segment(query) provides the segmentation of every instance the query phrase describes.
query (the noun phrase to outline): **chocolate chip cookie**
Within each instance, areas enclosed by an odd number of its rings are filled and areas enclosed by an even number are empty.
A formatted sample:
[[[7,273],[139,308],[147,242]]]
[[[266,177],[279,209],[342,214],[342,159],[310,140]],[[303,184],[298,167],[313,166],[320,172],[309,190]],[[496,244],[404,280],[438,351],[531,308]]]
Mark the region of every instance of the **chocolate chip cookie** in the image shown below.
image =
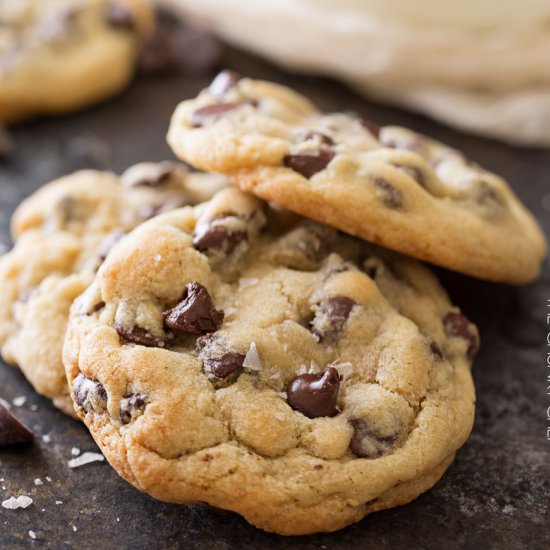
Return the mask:
[[[145,220],[159,213],[187,204],[195,204],[205,200],[224,184],[224,177],[190,173],[180,164],[165,162],[160,164],[142,163],[129,168],[120,178],[110,172],[80,171],[46,185],[21,204],[12,218],[12,231],[16,243],[12,251],[0,258],[0,345],[3,358],[8,362],[19,365],[25,375],[38,392],[52,399],[57,406],[69,414],[75,414],[70,400],[61,358],[63,339],[71,303],[88,285],[110,249],[124,234]]]
[[[372,512],[408,502],[437,482],[471,431],[475,399],[469,364],[480,346],[476,327],[453,305],[430,271],[411,260],[271,206],[235,188],[226,188],[202,205],[171,211],[143,224],[120,242],[100,268],[93,284],[73,304],[64,350],[64,361],[75,407],[113,467],[131,484],[159,499],[179,503],[200,501],[237,512],[259,528],[291,535],[337,530]]]
[[[404,128],[388,126],[380,128],[355,116],[341,113],[322,114],[304,97],[282,86],[240,77],[225,71],[195,99],[182,102],[173,116],[169,134],[170,145],[179,157],[199,168],[227,173],[236,185],[260,197],[364,239],[445,267],[484,279],[520,284],[530,282],[538,276],[546,250],[545,239],[535,219],[524,207],[504,180],[468,160],[458,151]]]
[[[51,114],[67,112],[109,97],[123,88],[129,81],[133,73],[141,40],[152,32],[154,20],[151,6],[144,0],[3,0],[0,4],[0,120],[12,121],[38,114]]]

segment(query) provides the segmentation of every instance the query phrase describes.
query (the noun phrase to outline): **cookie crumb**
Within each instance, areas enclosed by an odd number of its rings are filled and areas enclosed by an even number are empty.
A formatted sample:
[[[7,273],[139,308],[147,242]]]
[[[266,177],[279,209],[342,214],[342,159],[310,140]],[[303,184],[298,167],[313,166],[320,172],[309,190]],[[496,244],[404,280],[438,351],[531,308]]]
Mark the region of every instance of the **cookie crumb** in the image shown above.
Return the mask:
[[[27,399],[27,397],[25,396],[18,396],[12,400],[12,404],[17,407],[21,407],[22,406],[26,403]]]
[[[11,509],[26,508],[33,503],[33,499],[27,496],[22,495],[18,497],[13,497],[13,496],[6,500],[2,502],[2,507],[7,509]]]
[[[104,457],[102,454],[93,452],[85,452],[84,454],[68,461],[68,466],[71,468],[75,468],[97,461],[104,462]]]

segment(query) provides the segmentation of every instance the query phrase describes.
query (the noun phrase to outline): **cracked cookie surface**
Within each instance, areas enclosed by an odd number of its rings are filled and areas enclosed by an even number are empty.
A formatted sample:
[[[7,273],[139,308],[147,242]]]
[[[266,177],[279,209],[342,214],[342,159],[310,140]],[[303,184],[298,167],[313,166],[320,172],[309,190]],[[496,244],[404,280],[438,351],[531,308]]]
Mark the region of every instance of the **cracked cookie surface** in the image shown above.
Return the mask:
[[[12,250],[0,258],[0,346],[3,358],[9,363],[17,364],[38,392],[50,398],[63,411],[74,415],[61,359],[63,340],[71,303],[92,281],[97,269],[117,240],[140,223],[159,213],[188,204],[195,204],[211,197],[225,182],[222,176],[189,173],[180,163],[142,163],[129,168],[120,178],[111,173],[88,170],[74,173],[46,185],[24,201],[12,217],[12,233],[16,244]]]
[[[175,210],[148,221],[124,238],[103,264],[90,288],[73,304],[64,350],[64,362],[76,409],[115,470],[135,486],[161,500],[180,503],[198,501],[238,512],[255,526],[287,535],[337,530],[372,512],[410,501],[438,481],[471,430],[475,401],[469,363],[479,347],[478,330],[453,306],[432,273],[418,263],[263,203],[235,188],[227,188],[203,205]]]
[[[545,239],[537,223],[503,179],[471,162],[458,151],[404,128],[389,126],[379,128],[355,116],[341,113],[322,114],[304,97],[282,86],[240,77],[224,71],[197,98],[182,102],[173,115],[168,138],[172,148],[180,158],[202,169],[227,173],[234,183],[246,191],[349,233],[417,258],[480,278],[511,283],[527,283],[537,278],[546,250]]]
[[[151,6],[144,0],[3,0],[0,4],[0,120],[13,121],[35,115],[67,112],[106,98],[123,88],[132,76],[142,38],[151,32],[154,20]]]

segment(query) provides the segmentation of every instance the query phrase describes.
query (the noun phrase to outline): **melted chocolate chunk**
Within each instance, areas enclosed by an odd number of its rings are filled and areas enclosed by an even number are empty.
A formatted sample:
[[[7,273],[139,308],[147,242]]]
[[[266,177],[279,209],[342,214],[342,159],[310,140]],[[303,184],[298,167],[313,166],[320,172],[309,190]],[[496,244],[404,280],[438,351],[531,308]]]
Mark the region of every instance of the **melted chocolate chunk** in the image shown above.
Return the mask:
[[[145,329],[137,325],[130,328],[124,326],[119,323],[115,323],[114,327],[117,332],[124,340],[148,347],[165,347],[167,343],[169,343],[173,336],[167,333],[164,337],[160,337],[153,335]]]
[[[440,346],[436,341],[430,339],[429,344],[430,350],[434,356],[436,358],[440,360],[444,358],[443,352]]]
[[[146,405],[146,395],[142,393],[135,393],[121,400],[120,411],[120,419],[123,424],[127,424],[142,414]]]
[[[235,374],[242,368],[245,357],[245,355],[232,352],[228,352],[220,358],[212,358],[207,361],[210,368],[210,371],[216,378],[225,379]]]
[[[105,4],[104,11],[104,19],[108,25],[114,28],[124,30],[132,30],[135,25],[135,15],[125,3],[114,0],[110,0]]]
[[[361,121],[360,119],[360,124],[374,136],[377,138],[379,138],[381,127],[376,124],[366,119],[362,119]]]
[[[394,166],[404,172],[422,186],[424,186],[426,182],[426,178],[424,172],[418,167],[406,164],[394,164]]]
[[[165,320],[165,324],[170,328],[179,333],[195,334],[200,335],[217,331],[223,322],[224,316],[224,311],[215,309],[214,304],[208,292],[204,286],[197,282],[190,282],[186,287],[182,299],[177,305],[163,313]]]
[[[479,203],[486,206],[495,207],[502,207],[505,203],[504,197],[502,195],[493,185],[485,181],[482,180],[478,182],[478,189],[477,198]]]
[[[0,448],[22,443],[26,443],[32,441],[33,437],[33,433],[8,411],[4,406],[0,404]]]
[[[212,82],[209,87],[208,90],[210,94],[216,97],[222,96],[230,90],[236,87],[241,77],[238,73],[230,70],[225,70],[220,72]]]
[[[160,187],[167,183],[176,170],[176,165],[172,162],[168,161],[164,161],[159,163],[155,166],[155,170],[150,173],[137,175],[135,179],[129,183],[131,187]]]
[[[199,109],[192,114],[190,121],[192,127],[200,127],[212,117],[218,117],[237,109],[247,105],[255,107],[257,106],[257,102],[250,100],[241,100],[243,101],[220,103],[212,104]]]
[[[246,230],[232,230],[219,221],[230,216],[222,216],[197,225],[194,232],[193,242],[193,246],[201,252],[205,252],[211,249],[221,251],[228,255],[232,253],[240,243],[247,240],[248,236]]]
[[[389,208],[399,208],[402,204],[402,194],[400,190],[390,183],[385,179],[381,177],[374,177],[373,182],[377,191],[380,196],[383,203]]]
[[[0,161],[5,161],[12,157],[15,151],[12,139],[6,128],[0,123]]]
[[[468,318],[459,312],[452,311],[447,313],[443,320],[445,331],[449,337],[459,337],[465,339],[468,344],[467,354],[471,360],[478,352],[480,347],[480,343],[476,328],[469,320]]]
[[[301,142],[313,139],[318,138],[322,144],[331,146],[335,145],[334,140],[329,136],[321,132],[313,130],[310,130],[305,132],[298,134],[297,139]]]
[[[315,174],[325,169],[334,157],[335,156],[335,152],[329,149],[323,149],[316,151],[308,151],[306,150],[299,153],[286,155],[283,159],[283,165],[299,173],[308,179],[312,177]]]
[[[342,296],[335,296],[328,299],[321,307],[317,313],[311,324],[311,331],[321,340],[335,335],[341,331],[351,312],[356,303],[355,301],[348,297]]]
[[[354,431],[350,444],[350,450],[357,456],[361,458],[377,458],[389,452],[395,444],[397,440],[397,435],[389,437],[382,437],[375,432],[364,419],[349,419]]]
[[[328,367],[323,373],[317,374],[303,374],[296,377],[290,384],[287,390],[287,400],[289,405],[309,418],[326,417],[330,417],[334,416],[338,413],[337,404],[338,395],[341,378],[337,370],[332,367]]]
[[[86,412],[102,412],[106,410],[107,406],[107,393],[103,385],[98,381],[87,378],[81,373],[79,373],[73,383],[72,394],[77,406]]]

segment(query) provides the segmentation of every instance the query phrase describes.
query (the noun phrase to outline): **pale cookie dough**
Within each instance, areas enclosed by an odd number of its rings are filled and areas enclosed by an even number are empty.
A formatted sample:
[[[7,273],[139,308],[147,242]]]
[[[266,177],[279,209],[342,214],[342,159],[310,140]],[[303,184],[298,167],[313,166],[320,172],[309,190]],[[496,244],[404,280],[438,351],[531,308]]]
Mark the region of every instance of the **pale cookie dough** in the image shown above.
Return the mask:
[[[433,275],[419,264],[311,221],[297,219],[233,188],[220,191],[209,203],[173,211],[147,222],[121,241],[102,265],[93,284],[73,305],[64,350],[64,361],[76,408],[114,469],[132,484],[158,499],[179,503],[200,501],[237,512],[259,528],[290,535],[336,530],[361,519],[368,513],[408,502],[435,484],[471,431],[475,397],[469,365],[479,346],[477,329],[453,306]]]
[[[538,276],[546,250],[545,239],[535,219],[524,207],[504,180],[469,161],[458,151],[404,128],[388,126],[379,128],[352,115],[339,113],[322,114],[304,97],[285,87],[223,72],[197,98],[182,102],[173,115],[168,137],[170,145],[179,157],[199,168],[226,173],[241,188],[263,198],[352,234],[418,258],[483,279],[519,284],[532,281]]]
[[[53,114],[71,111],[104,99],[121,90],[132,77],[141,41],[152,31],[154,20],[152,9],[147,0],[1,0],[0,5],[0,120],[9,122],[40,114]]]
[[[109,250],[122,235],[143,221],[161,212],[185,205],[205,201],[224,184],[224,178],[215,175],[191,174],[180,164],[166,162],[158,164],[144,163],[129,168],[120,178],[110,172],[80,171],[46,185],[21,204],[12,218],[12,232],[16,243],[12,251],[0,258],[0,347],[3,358],[10,363],[17,364],[38,392],[48,397],[65,412],[74,415],[61,360],[62,345],[71,303],[90,283]]]

